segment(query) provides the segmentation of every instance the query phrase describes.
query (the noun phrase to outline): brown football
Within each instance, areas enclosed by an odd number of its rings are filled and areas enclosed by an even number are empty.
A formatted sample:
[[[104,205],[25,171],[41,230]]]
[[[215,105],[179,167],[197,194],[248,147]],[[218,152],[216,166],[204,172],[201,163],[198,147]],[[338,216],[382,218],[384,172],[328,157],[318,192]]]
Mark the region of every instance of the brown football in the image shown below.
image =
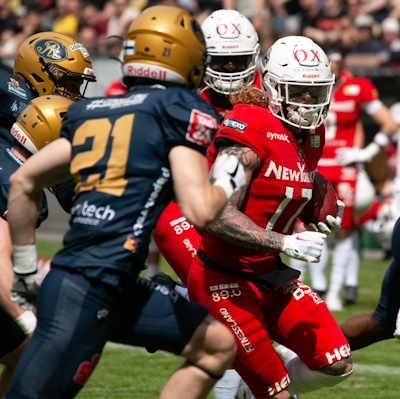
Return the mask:
[[[329,215],[336,217],[337,213],[337,195],[332,185],[324,176],[317,172],[316,172],[313,184],[313,190],[312,197],[303,209],[303,212],[299,215],[299,219],[305,224],[316,223],[321,222],[326,223],[326,216]]]

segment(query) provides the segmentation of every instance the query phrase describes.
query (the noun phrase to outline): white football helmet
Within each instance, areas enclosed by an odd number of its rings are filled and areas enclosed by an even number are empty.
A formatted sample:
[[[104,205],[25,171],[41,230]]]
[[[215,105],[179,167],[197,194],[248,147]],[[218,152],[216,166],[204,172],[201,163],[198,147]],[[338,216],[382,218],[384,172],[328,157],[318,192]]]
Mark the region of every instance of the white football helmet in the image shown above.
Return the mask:
[[[266,52],[261,62],[261,86],[270,110],[275,116],[291,125],[305,129],[314,129],[322,124],[326,117],[331,98],[332,90],[335,78],[331,71],[330,64],[326,55],[322,48],[310,39],[302,36],[287,36],[276,41]]]
[[[260,50],[258,35],[250,21],[236,10],[229,10],[221,9],[214,12],[207,17],[202,24],[201,27],[205,37],[208,56],[204,81],[205,85],[217,92],[224,94],[229,94],[239,90],[242,84],[249,85],[255,81],[256,63]],[[226,64],[230,61],[235,65],[240,64],[242,71],[234,70],[230,72],[223,68],[226,60]]]

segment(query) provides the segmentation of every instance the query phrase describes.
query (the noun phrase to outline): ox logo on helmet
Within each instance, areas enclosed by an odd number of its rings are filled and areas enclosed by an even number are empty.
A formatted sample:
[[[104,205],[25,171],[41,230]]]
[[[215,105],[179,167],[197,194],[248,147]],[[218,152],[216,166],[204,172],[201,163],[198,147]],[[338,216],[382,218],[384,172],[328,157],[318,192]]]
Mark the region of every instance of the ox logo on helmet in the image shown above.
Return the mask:
[[[218,24],[216,28],[217,30],[217,34],[222,38],[230,38],[230,39],[239,37],[242,33],[241,32],[242,28],[240,24],[241,23],[233,23],[233,22],[229,24],[222,23]]]
[[[56,61],[61,61],[66,59],[68,53],[66,48],[61,42],[50,39],[44,39],[37,42],[34,47],[34,51],[41,57],[47,60]]]
[[[320,56],[317,49],[306,49],[296,48],[294,52],[294,56],[296,61],[302,66],[310,67],[314,67],[318,66],[321,62]]]

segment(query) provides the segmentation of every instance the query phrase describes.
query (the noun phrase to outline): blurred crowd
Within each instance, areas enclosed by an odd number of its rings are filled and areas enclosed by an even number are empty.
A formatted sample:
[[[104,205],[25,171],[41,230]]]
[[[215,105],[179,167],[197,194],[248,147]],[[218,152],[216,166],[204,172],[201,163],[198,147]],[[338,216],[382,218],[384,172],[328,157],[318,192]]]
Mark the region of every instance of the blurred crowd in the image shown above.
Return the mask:
[[[340,48],[351,54],[358,55],[373,55],[372,67],[384,65],[395,65],[400,62],[400,0],[217,0],[211,1],[199,0],[39,0],[0,0],[0,57],[13,57],[19,44],[25,39],[36,32],[48,30],[65,33],[77,38],[89,51],[92,55],[118,55],[121,49],[121,41],[117,38],[122,36],[130,22],[145,8],[156,4],[177,5],[187,10],[201,23],[212,12],[217,9],[236,9],[251,20],[259,35],[262,53],[278,38],[287,35],[304,35],[311,38],[327,50],[332,47]]]

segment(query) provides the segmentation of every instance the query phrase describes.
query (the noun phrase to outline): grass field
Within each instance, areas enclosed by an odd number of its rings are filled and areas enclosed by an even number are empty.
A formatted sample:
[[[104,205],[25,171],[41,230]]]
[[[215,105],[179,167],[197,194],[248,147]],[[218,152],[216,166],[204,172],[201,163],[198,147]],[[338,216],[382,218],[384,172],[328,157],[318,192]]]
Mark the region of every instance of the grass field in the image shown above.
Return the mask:
[[[79,399],[125,399],[129,398],[140,399],[150,399],[157,398],[165,382],[175,369],[181,364],[182,360],[166,353],[160,352],[150,355],[145,350],[121,345],[107,344],[101,359],[90,380],[78,396]],[[400,390],[396,382],[400,380],[400,342],[394,339],[378,343],[358,351],[353,352],[354,372],[351,377],[336,387],[322,390],[301,396],[301,398],[314,399],[320,398],[329,399],[400,399]],[[346,307],[344,311],[333,313],[339,324],[354,314],[372,312],[379,297],[381,280],[390,261],[379,261],[379,254],[367,252],[363,252],[360,270],[359,304]],[[60,245],[59,242],[39,241],[38,250],[40,256],[50,257]],[[169,266],[164,261],[162,267],[164,271],[170,272]],[[305,282],[309,283],[306,275]],[[210,394],[209,399],[214,397]]]

